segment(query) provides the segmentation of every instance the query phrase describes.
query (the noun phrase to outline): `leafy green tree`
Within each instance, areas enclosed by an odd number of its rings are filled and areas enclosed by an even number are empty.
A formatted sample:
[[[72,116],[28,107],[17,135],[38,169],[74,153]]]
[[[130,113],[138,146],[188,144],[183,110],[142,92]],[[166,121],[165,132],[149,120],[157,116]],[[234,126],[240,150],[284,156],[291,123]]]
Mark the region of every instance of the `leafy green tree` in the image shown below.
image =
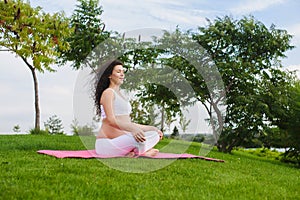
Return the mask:
[[[265,103],[260,101],[259,96],[259,90],[260,80],[265,74],[273,70],[281,67],[280,59],[286,56],[283,54],[288,50],[294,48],[290,44],[291,36],[284,30],[276,29],[273,24],[269,29],[262,23],[256,20],[252,17],[245,17],[240,20],[234,20],[226,15],[224,18],[218,18],[212,22],[210,20],[207,27],[199,27],[199,33],[194,33],[194,39],[198,41],[209,53],[217,66],[225,85],[227,108],[226,118],[223,131],[217,143],[218,149],[224,152],[230,152],[234,147],[242,145],[245,141],[250,139],[254,136],[261,133],[266,124],[264,120],[272,120],[265,118]],[[272,80],[276,80],[276,74],[273,74]]]
[[[271,127],[269,129],[265,129],[266,133],[259,138],[263,143],[265,147],[273,147],[284,148],[288,150],[284,153],[284,157],[283,161],[289,161],[294,162],[300,165],[300,114],[300,81],[296,79],[293,75],[283,71],[279,71],[276,79],[272,78],[268,80],[263,81],[262,87],[267,88],[261,95],[261,99],[262,98],[266,104],[267,111],[267,115],[270,116],[270,123]]]
[[[223,116],[220,110],[216,109],[222,101],[221,97],[217,96],[220,86],[211,76],[216,76],[215,72],[217,71],[216,67],[211,64],[211,60],[209,56],[192,37],[191,32],[181,32],[178,27],[174,33],[164,32],[163,38],[155,38],[152,43],[139,42],[137,48],[123,55],[122,59],[129,65],[130,72],[133,71],[127,79],[129,82],[138,83],[138,87],[131,87],[139,90],[138,96],[141,102],[151,102],[157,105],[161,108],[162,115],[161,120],[161,124],[181,114],[181,108],[191,105],[197,101],[201,101],[210,114],[212,123],[215,119],[214,112],[219,112],[218,120],[222,121]],[[213,123],[215,129],[221,129],[221,126],[217,126]],[[213,80],[203,79],[205,75]],[[209,81],[210,91],[206,84]],[[217,95],[211,95],[213,91]],[[211,102],[208,107],[208,102]],[[217,139],[217,133],[215,133],[216,137]]]
[[[67,50],[63,50],[61,56],[63,64],[68,61],[72,61],[72,68],[79,69],[82,65],[87,64],[89,65],[87,57],[94,50],[96,51],[99,44],[105,40],[110,37],[110,32],[105,31],[105,25],[101,18],[103,11],[102,7],[98,5],[100,0],[78,0],[78,4],[71,17],[70,26],[74,28],[74,32],[67,39],[71,47]]]
[[[55,63],[59,54],[58,50],[65,50],[69,48],[68,43],[63,39],[69,35],[72,29],[70,29],[68,20],[64,15],[64,13],[56,13],[52,15],[43,12],[40,7],[33,8],[30,4],[20,0],[0,1],[0,47],[4,47],[8,51],[14,53],[22,59],[31,72],[34,84],[35,112],[35,129],[40,129],[40,115],[39,96],[37,72],[43,73],[45,70],[51,72],[55,71],[51,66],[51,64]]]
[[[290,103],[291,89],[293,85],[295,78],[293,74],[289,72],[278,69],[272,69],[267,72],[263,72],[263,77],[262,75],[257,91],[258,91],[257,98],[256,109],[265,115],[261,115],[266,122],[261,125],[261,134],[256,136],[263,142],[263,146],[268,148],[272,147],[276,147],[287,148],[288,146],[286,133],[282,130],[284,127],[285,122],[290,116]]]
[[[131,45],[126,45],[128,48],[125,54],[123,54],[120,58],[128,69],[129,73],[126,74],[126,79],[127,81],[125,85],[126,89],[135,90],[140,103],[143,105],[149,103],[158,107],[161,112],[160,118],[161,122],[161,130],[165,130],[165,124],[170,124],[175,116],[181,112],[180,107],[188,105],[191,99],[185,87],[183,77],[180,72],[165,64],[163,59],[169,52],[162,47],[154,46],[161,43],[155,41],[149,42],[141,42],[132,40]]]
[[[136,122],[136,123],[150,125],[157,127],[159,125],[157,122],[158,115],[157,110],[154,105],[148,102],[141,104],[139,100],[133,100],[131,101],[132,111],[131,116],[132,120]]]
[[[182,32],[177,28],[175,32],[165,32],[162,38],[155,41],[153,46],[140,44],[142,48],[128,53],[127,58],[133,58],[131,62],[132,69],[137,70],[141,69],[143,76],[132,76],[139,77],[141,82],[147,79],[148,83],[141,87],[141,101],[151,101],[167,107],[168,112],[173,114],[179,111],[180,105],[179,101],[185,102],[185,106],[191,104],[196,100],[201,102],[210,116],[209,120],[213,130],[215,140],[218,140],[218,133],[223,130],[217,144],[219,151],[230,152],[234,147],[243,145],[269,130],[269,124],[279,116],[269,114],[270,107],[265,100],[261,98],[267,89],[261,86],[264,78],[279,85],[284,83],[279,81],[279,77],[285,81],[288,77],[279,73],[282,66],[280,61],[286,51],[293,48],[290,44],[291,36],[284,30],[276,29],[273,24],[269,29],[263,23],[256,20],[251,16],[236,20],[226,16],[222,18],[218,18],[204,27],[199,27],[198,32]],[[196,95],[196,99],[188,95],[173,95],[175,91],[170,90],[171,85],[163,84],[172,79],[172,84],[178,89],[183,81],[174,76],[166,66],[179,71],[181,76],[188,81]],[[220,73],[224,84],[223,92],[221,85],[215,80],[214,63]],[[222,110],[225,99],[227,108],[225,122]],[[201,74],[195,66],[198,62],[201,66]],[[150,80],[163,80],[159,85]],[[192,40],[201,45],[203,49],[189,41]],[[186,88],[182,87],[179,93],[184,94]],[[281,105],[281,100],[274,99],[275,103]],[[154,70],[153,65],[158,66],[160,70]],[[213,60],[214,64],[211,63],[209,57]],[[177,100],[177,96],[184,97]],[[183,100],[185,96],[187,100]]]
[[[280,123],[279,127],[283,130],[287,137],[287,145],[289,148],[287,152],[285,153],[285,157],[290,159],[297,163],[300,167],[300,81],[298,80],[291,89],[290,92],[289,105],[289,109],[288,116],[284,119]]]
[[[175,114],[180,112],[180,104],[175,94],[168,88],[162,85],[158,85],[158,84],[153,83],[151,84],[146,84],[145,90],[142,90],[142,95],[140,101],[145,103],[146,102],[150,102],[153,104],[158,106],[160,111],[161,111],[160,116],[160,129],[165,132],[165,126],[166,124],[168,128],[173,121],[174,121],[174,117],[177,115]]]
[[[292,88],[291,91],[291,102],[292,102],[290,110],[291,110],[292,114],[290,118],[290,124],[289,128],[291,132],[296,133],[294,134],[299,136],[300,134],[296,134],[297,133],[299,133],[300,123],[298,123],[300,119],[300,80],[298,80]],[[300,142],[300,140],[296,140],[299,142]]]

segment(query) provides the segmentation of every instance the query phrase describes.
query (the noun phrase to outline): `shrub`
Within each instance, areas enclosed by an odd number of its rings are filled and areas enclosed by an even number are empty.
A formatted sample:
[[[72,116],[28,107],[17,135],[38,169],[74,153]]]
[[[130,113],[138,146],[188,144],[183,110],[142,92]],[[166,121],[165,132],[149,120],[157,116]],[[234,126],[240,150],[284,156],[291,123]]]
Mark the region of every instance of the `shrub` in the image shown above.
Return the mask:
[[[255,149],[247,150],[243,150],[245,151],[251,154],[256,155],[260,157],[264,157],[277,160],[281,160],[283,153],[278,152],[275,150],[271,150],[267,148],[257,148]],[[238,150],[243,151],[242,149],[240,149]]]
[[[78,136],[78,135],[81,136],[88,136],[95,135],[94,133],[94,129],[97,127],[93,124],[91,125],[88,124],[84,125],[83,126],[79,125],[79,123],[77,119],[74,119],[72,122],[72,124],[70,126],[72,130],[73,135]]]
[[[203,135],[197,134],[196,134],[193,139],[194,142],[197,142],[202,143],[205,139]]]
[[[79,134],[79,123],[77,119],[73,119],[72,124],[70,126],[72,130],[73,135],[74,135],[78,136]]]
[[[179,135],[180,137],[179,132],[176,126],[175,126],[173,130],[173,132],[170,137],[174,139],[179,139]]]
[[[29,134],[36,135],[45,135],[50,133],[46,130],[36,129],[34,128],[29,130]]]
[[[64,134],[63,129],[63,127],[61,119],[58,118],[58,116],[54,115],[50,117],[49,118],[46,123],[45,121],[44,124],[45,128],[49,133],[50,134]]]
[[[83,125],[85,126],[79,126],[78,129],[78,135],[83,136],[89,136],[94,135],[94,131],[93,133],[94,128],[92,126],[88,125]]]
[[[281,159],[282,162],[291,163],[297,164],[299,168],[300,166],[300,151],[294,148],[292,148],[290,149],[284,153],[282,158]]]
[[[21,132],[21,129],[19,125],[18,124],[13,127],[13,131],[17,133]]]

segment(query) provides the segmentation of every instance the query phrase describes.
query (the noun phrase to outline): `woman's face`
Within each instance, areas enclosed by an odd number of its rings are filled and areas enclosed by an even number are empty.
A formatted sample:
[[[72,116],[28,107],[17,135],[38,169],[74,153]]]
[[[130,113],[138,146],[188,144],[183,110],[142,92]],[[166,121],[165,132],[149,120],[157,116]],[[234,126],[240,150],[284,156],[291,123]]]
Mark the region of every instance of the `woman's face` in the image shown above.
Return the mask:
[[[116,65],[113,70],[111,75],[110,76],[110,81],[117,85],[121,85],[124,81],[125,76],[124,71],[124,69],[122,65]]]

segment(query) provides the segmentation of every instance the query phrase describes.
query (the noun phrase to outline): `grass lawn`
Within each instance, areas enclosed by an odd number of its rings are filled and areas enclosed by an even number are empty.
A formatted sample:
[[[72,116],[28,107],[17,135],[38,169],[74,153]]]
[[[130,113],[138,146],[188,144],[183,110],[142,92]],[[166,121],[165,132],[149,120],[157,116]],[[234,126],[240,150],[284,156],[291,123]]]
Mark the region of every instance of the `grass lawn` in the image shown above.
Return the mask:
[[[73,136],[29,135],[13,135],[11,136],[0,136],[0,199],[92,199],[186,199],[203,199],[207,200],[228,199],[279,199],[300,199],[300,170],[291,165],[285,164],[278,161],[259,157],[245,152],[235,152],[231,154],[224,154],[213,150],[207,156],[225,160],[225,163],[212,162],[196,159],[177,160],[156,171],[145,173],[129,173],[114,169],[96,159],[59,159],[35,152],[42,149],[73,150],[86,149],[79,137]],[[129,168],[144,163],[138,167],[146,167],[153,166],[166,161],[162,160],[123,158],[109,159],[116,164],[129,163]],[[201,145],[193,142],[187,152],[198,154]],[[158,148],[166,144],[170,140],[163,140]]]

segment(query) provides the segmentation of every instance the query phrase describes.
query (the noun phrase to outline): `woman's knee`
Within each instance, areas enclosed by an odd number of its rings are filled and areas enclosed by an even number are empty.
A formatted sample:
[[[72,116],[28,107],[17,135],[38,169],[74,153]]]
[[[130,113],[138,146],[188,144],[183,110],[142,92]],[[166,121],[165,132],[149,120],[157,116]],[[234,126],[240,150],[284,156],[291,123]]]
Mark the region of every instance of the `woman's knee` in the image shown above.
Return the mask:
[[[147,139],[148,138],[159,138],[159,133],[156,131],[149,131],[145,132],[146,141]]]

